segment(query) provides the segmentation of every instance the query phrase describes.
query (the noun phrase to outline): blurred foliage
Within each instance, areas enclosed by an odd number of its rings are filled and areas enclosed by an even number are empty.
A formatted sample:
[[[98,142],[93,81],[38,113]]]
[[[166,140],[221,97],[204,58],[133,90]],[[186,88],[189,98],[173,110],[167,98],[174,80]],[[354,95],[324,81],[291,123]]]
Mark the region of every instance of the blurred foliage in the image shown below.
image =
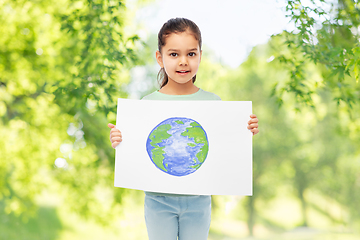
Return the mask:
[[[128,13],[123,1],[90,1],[85,0],[75,1],[70,0],[50,1],[15,1],[5,0],[0,2],[0,91],[0,157],[0,200],[6,214],[12,213],[27,219],[36,213],[35,196],[45,190],[63,195],[67,206],[84,216],[91,216],[104,223],[108,221],[108,217],[117,214],[120,210],[120,202],[125,190],[117,188],[109,188],[113,183],[114,151],[109,148],[107,122],[115,120],[116,102],[117,97],[128,97],[124,90],[129,81],[129,68],[136,63],[135,45],[140,43],[137,36],[123,31]],[[54,163],[56,159],[61,163],[58,168]]]
[[[144,43],[135,35],[136,29],[128,23],[131,13],[122,1],[74,1],[70,0],[50,1],[18,1],[2,0],[0,4],[0,119],[0,223],[0,238],[35,237],[40,233],[47,239],[55,239],[69,215],[63,216],[52,208],[39,207],[36,199],[47,194],[57,197],[55,205],[63,210],[67,208],[87,219],[95,219],[97,223],[117,225],[111,221],[123,213],[126,201],[132,204],[131,210],[138,209],[143,197],[143,192],[113,188],[114,152],[109,143],[107,121],[115,122],[116,98],[140,97],[157,89],[156,76],[158,68],[155,61],[156,35],[150,35]],[[288,1],[288,13],[298,25],[298,31],[283,33],[272,37],[268,43],[254,48],[245,62],[238,69],[232,69],[215,61],[205,45],[196,85],[221,96],[223,100],[253,101],[253,112],[260,118],[260,133],[254,137],[253,176],[253,197],[233,198],[226,211],[239,221],[247,222],[249,235],[260,225],[281,231],[299,226],[320,227],[310,214],[318,214],[328,229],[345,229],[358,232],[360,224],[360,213],[356,201],[360,196],[357,190],[360,185],[359,164],[360,122],[358,101],[359,97],[358,70],[358,33],[352,28],[358,26],[357,6],[354,1],[341,1],[326,11],[313,2],[314,6],[304,6],[301,1]],[[271,206],[285,195],[290,197],[296,207],[274,212]],[[213,196],[213,215],[222,219],[221,210],[227,197]],[[48,226],[43,217],[54,223],[47,231],[35,233],[30,230]],[[21,231],[5,231],[20,226],[25,228]],[[72,220],[71,225],[75,225],[78,220]],[[122,234],[132,235],[124,230]]]
[[[39,207],[36,212],[34,217],[30,219],[25,223],[19,218],[14,214],[1,215],[0,234],[0,239],[14,239],[18,240],[39,239],[46,239],[53,240],[58,239],[59,232],[62,230],[63,226],[60,220],[55,208],[45,207]]]
[[[280,105],[283,101],[282,97],[285,92],[293,93],[297,102],[307,105],[314,106],[312,94],[325,90],[331,92],[331,98],[339,104],[343,103],[349,108],[350,112],[358,111],[359,107],[360,92],[359,81],[360,57],[360,34],[359,30],[360,22],[360,2],[353,0],[339,0],[335,1],[315,0],[306,1],[298,0],[287,1],[286,10],[291,21],[295,23],[296,30],[289,32],[285,31],[279,35],[284,36],[283,43],[287,48],[280,52],[274,54],[276,60],[280,61],[284,67],[288,70],[289,79],[279,84],[275,84],[273,88],[273,93],[278,99]],[[324,80],[310,85],[307,80],[309,77],[306,73],[306,65],[310,62],[315,63],[321,71]]]
[[[356,171],[360,165],[359,148],[360,139],[356,133],[360,130],[359,112],[352,113],[355,120],[350,118],[347,106],[343,105],[338,106],[336,102],[332,101],[332,94],[325,89],[319,89],[311,94],[313,108],[304,108],[298,99],[294,99],[291,92],[283,92],[282,97],[282,107],[278,108],[279,100],[276,96],[271,97],[273,86],[287,81],[289,68],[284,68],[283,63],[275,60],[275,56],[280,52],[287,52],[287,47],[282,44],[286,36],[273,36],[267,44],[255,46],[246,61],[237,69],[231,69],[203,58],[198,76],[198,86],[219,94],[223,100],[252,101],[253,105],[253,111],[258,117],[260,121],[260,134],[254,137],[253,162],[253,196],[245,198],[242,202],[243,207],[238,214],[246,217],[251,235],[255,225],[260,224],[276,229],[285,229],[289,227],[304,226],[317,226],[308,213],[314,212],[326,219],[335,227],[346,226],[358,232],[360,215],[357,207],[353,200],[360,197],[356,190],[359,186],[359,175]],[[281,191],[285,191],[298,199],[299,213],[295,212],[280,217],[265,214],[274,199],[285,194]],[[307,77],[306,81],[308,85],[315,87],[317,83],[324,81],[321,68],[310,61],[305,61],[303,70]],[[321,202],[314,201],[311,197],[315,193],[321,195],[323,199],[334,200],[346,214],[342,215],[335,214]],[[292,219],[291,215],[302,215],[299,220],[289,225],[286,219]]]

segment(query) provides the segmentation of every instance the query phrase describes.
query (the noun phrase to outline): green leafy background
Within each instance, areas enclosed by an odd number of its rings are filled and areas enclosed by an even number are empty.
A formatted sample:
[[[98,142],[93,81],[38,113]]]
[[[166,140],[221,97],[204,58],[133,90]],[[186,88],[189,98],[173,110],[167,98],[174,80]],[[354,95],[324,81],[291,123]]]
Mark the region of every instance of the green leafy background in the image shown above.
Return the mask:
[[[143,192],[113,187],[114,150],[110,147],[108,122],[115,123],[116,98],[141,97],[157,89],[154,53],[157,47],[155,34],[144,40],[136,36],[136,27],[132,23],[137,9],[152,2],[139,0],[131,9],[124,1],[96,0],[18,1],[0,0],[0,239],[147,239],[143,215]],[[209,239],[299,239],[360,239],[360,214],[358,203],[360,196],[360,165],[359,70],[360,56],[359,35],[360,3],[354,0],[340,0],[329,3],[325,1],[285,1],[288,17],[296,24],[296,30],[273,35],[266,44],[255,46],[246,60],[237,68],[230,68],[214,60],[210,49],[204,46],[204,54],[195,85],[217,94],[224,100],[253,101],[253,111],[260,120],[260,133],[254,137],[253,182],[253,197],[227,196],[212,196],[212,220]],[[133,73],[140,70],[145,73],[142,87],[137,87],[138,82]],[[63,168],[55,166],[56,158],[64,162]]]

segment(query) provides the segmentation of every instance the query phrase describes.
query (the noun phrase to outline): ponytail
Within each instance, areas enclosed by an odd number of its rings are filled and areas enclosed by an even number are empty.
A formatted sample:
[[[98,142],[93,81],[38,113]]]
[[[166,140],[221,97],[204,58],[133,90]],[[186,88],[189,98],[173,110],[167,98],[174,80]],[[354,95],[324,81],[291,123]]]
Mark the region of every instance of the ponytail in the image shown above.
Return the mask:
[[[164,68],[161,68],[158,73],[157,77],[159,85],[160,85],[160,89],[165,86],[168,82],[168,76],[165,71]]]

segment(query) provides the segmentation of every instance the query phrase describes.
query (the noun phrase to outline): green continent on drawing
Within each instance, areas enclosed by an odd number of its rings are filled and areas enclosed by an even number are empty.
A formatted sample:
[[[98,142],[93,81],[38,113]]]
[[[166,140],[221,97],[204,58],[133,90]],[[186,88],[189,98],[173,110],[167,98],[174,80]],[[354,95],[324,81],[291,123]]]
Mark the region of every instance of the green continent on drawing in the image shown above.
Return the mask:
[[[186,136],[194,138],[195,143],[198,144],[203,144],[203,146],[199,152],[196,155],[200,163],[203,163],[205,160],[207,155],[208,149],[208,143],[205,131],[202,129],[201,125],[196,122],[193,122],[189,125],[193,126],[188,128],[187,127],[186,131],[181,134],[182,136]],[[197,166],[200,167],[200,166],[201,165]]]
[[[167,171],[163,165],[164,155],[165,151],[163,149],[166,147],[158,147],[157,143],[158,144],[161,143],[163,140],[169,138],[171,135],[166,132],[171,129],[171,125],[167,124],[164,124],[155,129],[151,133],[149,137],[151,146],[155,147],[152,151],[153,157],[153,162],[160,168],[164,171]]]
[[[147,152],[151,160],[157,168],[166,173],[176,176],[184,176],[194,172],[205,162],[209,148],[207,134],[199,123],[191,119],[178,117],[176,118],[170,118],[163,121],[156,126],[150,133],[146,143]]]

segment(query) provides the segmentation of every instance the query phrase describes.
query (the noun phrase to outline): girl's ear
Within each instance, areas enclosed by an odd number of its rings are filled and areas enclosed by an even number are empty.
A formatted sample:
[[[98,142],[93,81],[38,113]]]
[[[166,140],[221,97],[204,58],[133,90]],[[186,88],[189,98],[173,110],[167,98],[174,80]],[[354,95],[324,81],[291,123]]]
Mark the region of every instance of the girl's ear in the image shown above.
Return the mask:
[[[161,68],[165,67],[164,66],[162,58],[160,51],[156,51],[156,59]]]
[[[202,49],[200,52],[200,63],[201,61],[202,53]]]

